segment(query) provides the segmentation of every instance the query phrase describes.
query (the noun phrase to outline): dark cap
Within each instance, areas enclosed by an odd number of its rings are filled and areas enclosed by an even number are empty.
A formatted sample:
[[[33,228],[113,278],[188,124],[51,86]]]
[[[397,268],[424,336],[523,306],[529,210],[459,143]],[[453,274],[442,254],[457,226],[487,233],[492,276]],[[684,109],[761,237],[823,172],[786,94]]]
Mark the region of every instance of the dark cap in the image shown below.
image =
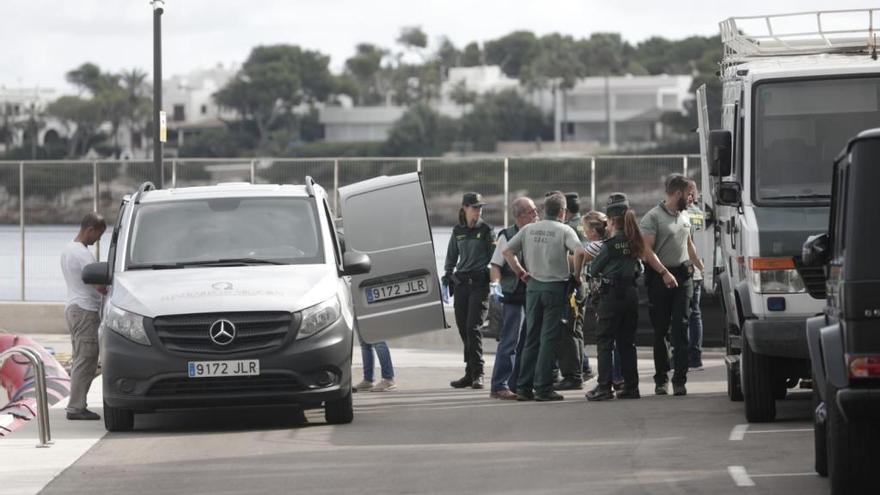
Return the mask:
[[[463,194],[462,201],[462,206],[479,206],[487,204],[484,202],[481,194],[474,192],[468,192]]]
[[[623,216],[630,207],[627,197],[624,193],[612,193],[607,200],[606,209],[606,214],[609,216]]]
[[[566,201],[566,209],[570,211],[574,211],[579,209],[579,196],[577,192],[570,192],[564,194]]]

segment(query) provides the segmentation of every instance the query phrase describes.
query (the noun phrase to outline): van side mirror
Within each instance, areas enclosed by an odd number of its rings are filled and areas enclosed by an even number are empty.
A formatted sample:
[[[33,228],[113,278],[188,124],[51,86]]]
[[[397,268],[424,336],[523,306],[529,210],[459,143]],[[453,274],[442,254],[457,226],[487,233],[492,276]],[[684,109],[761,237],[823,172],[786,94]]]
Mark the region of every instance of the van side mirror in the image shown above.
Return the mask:
[[[741,196],[742,196],[741,186],[738,182],[734,182],[720,182],[717,186],[715,198],[716,198],[716,203],[720,205],[737,207],[741,205],[742,200]]]
[[[724,130],[711,130],[709,134],[709,143],[710,147],[709,152],[709,171],[711,176],[718,177],[723,177],[731,175],[732,151],[732,136],[730,131]]]
[[[810,236],[803,245],[802,252],[802,263],[807,266],[814,267],[824,266],[828,261],[829,256],[828,245],[828,234],[815,235]]]
[[[371,261],[368,255],[358,252],[349,251],[343,254],[343,274],[349,276],[369,273],[371,269]]]
[[[88,285],[109,285],[111,280],[108,262],[99,262],[86,265],[83,269],[81,277],[83,282]]]

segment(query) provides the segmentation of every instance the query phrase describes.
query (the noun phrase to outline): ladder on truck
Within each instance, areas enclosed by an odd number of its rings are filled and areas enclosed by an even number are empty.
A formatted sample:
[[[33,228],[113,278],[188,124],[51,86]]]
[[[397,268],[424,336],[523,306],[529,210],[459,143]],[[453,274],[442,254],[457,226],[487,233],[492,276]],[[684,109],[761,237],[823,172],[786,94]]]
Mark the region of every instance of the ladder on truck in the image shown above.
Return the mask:
[[[868,53],[876,57],[877,43],[877,23],[880,19],[880,9],[852,9],[844,10],[819,11],[729,18],[719,23],[724,50],[721,71],[746,60],[761,57],[831,53]]]

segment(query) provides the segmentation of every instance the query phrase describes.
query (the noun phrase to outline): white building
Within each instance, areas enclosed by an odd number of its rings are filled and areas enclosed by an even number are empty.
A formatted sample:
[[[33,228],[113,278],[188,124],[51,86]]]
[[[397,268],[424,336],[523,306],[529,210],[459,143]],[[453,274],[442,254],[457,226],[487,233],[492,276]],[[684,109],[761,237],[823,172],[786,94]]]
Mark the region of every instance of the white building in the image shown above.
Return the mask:
[[[163,109],[166,113],[168,132],[168,147],[183,146],[187,134],[195,133],[205,129],[221,127],[224,125],[222,119],[237,119],[235,110],[221,108],[213,99],[213,95],[227,84],[237,73],[239,67],[218,65],[212,68],[195,70],[183,75],[175,75],[163,82]]]
[[[556,100],[555,122],[557,141],[595,141],[613,148],[626,143],[642,143],[655,141],[663,137],[664,130],[659,118],[666,112],[685,112],[685,101],[695,98],[690,91],[693,79],[690,75],[657,75],[653,76],[632,76],[592,77],[579,80],[574,88],[564,92],[564,98],[560,95]]]
[[[63,123],[54,118],[46,118],[45,109],[57,96],[54,90],[36,87],[30,88],[8,88],[0,85],[0,128],[8,128],[10,132],[9,141],[9,147],[18,147],[24,144],[28,127],[27,122],[33,117],[40,123],[37,132],[37,144],[42,147],[47,139],[51,140],[67,135]],[[6,152],[6,140],[0,138],[0,152]]]
[[[319,122],[324,125],[324,139],[329,142],[380,142],[386,139],[393,125],[405,112],[407,108],[400,106],[382,106],[348,107],[337,106],[333,107],[324,107],[319,110]]]

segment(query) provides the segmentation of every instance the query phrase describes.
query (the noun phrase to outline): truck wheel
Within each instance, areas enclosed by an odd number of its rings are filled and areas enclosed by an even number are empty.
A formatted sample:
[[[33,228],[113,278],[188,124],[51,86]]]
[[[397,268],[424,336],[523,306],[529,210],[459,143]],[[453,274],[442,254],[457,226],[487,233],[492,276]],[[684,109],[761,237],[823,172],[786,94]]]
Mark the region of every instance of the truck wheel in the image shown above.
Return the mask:
[[[740,378],[735,367],[727,366],[727,388],[728,396],[731,401],[738,402],[743,401],[743,396]]]
[[[878,451],[877,444],[880,439],[880,427],[875,423],[863,421],[857,422],[846,422],[834,401],[829,401],[827,409],[827,450],[828,470],[832,495],[839,495],[857,493],[859,489],[876,485],[877,477],[876,466]],[[825,398],[835,397],[834,390],[829,384],[829,392]]]
[[[748,422],[772,422],[775,418],[776,411],[774,383],[775,380],[771,358],[755,353],[748,342],[743,338],[741,365],[741,376],[746,418]]]
[[[105,400],[103,407],[103,412],[105,429],[110,432],[127,432],[133,430],[134,422],[134,413],[132,410],[116,408],[108,405]]]
[[[339,399],[328,401],[325,402],[325,419],[328,424],[347,424],[353,422],[353,408],[352,393],[348,392],[345,396]]]
[[[825,417],[820,418],[818,412],[819,407],[822,401],[819,393],[815,386],[812,392],[813,398],[814,436],[815,471],[822,477],[828,477],[827,445],[827,414],[822,413]]]

